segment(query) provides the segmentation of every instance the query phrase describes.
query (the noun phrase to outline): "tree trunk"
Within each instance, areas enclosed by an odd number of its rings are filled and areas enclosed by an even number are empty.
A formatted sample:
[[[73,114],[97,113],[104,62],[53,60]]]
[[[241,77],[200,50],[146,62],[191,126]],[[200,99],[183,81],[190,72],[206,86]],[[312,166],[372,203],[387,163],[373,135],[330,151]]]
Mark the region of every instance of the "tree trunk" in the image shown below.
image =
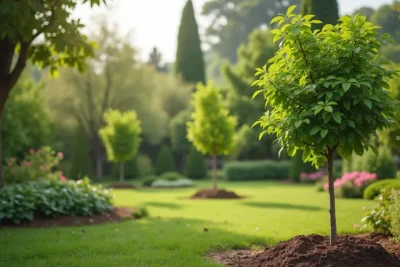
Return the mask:
[[[119,174],[120,182],[124,182],[124,164],[125,163],[121,162],[119,168]]]
[[[329,209],[330,216],[330,245],[332,246],[336,244],[337,242],[337,233],[336,222],[335,201],[334,185],[333,166],[333,155],[334,151],[332,149],[328,149],[327,159],[328,161],[328,170],[329,188],[330,210]]]
[[[217,188],[217,158],[215,154],[212,157],[212,175],[213,189],[216,190]]]
[[[95,136],[93,136],[92,143],[94,155],[93,154],[95,161],[95,177],[98,179],[103,177],[103,160],[101,150],[101,146],[99,138]]]
[[[1,108],[0,113],[0,191],[4,186],[3,168],[3,162],[2,147],[2,143],[3,121],[2,115],[3,111],[2,107],[0,107]]]

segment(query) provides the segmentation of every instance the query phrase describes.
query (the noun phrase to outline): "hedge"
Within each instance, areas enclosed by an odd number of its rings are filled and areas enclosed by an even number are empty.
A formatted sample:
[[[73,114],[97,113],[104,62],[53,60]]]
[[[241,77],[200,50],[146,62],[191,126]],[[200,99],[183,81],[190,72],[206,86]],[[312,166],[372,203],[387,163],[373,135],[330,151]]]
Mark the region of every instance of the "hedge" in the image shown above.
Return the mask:
[[[381,192],[382,190],[391,189],[400,189],[400,180],[398,179],[383,179],[385,180],[378,181],[371,184],[365,189],[363,194],[363,198],[371,200],[378,196]]]
[[[244,181],[267,180],[283,180],[289,178],[289,172],[291,165],[291,161],[281,161],[266,160],[262,161],[239,161],[226,163],[224,167],[225,178],[229,181]]]

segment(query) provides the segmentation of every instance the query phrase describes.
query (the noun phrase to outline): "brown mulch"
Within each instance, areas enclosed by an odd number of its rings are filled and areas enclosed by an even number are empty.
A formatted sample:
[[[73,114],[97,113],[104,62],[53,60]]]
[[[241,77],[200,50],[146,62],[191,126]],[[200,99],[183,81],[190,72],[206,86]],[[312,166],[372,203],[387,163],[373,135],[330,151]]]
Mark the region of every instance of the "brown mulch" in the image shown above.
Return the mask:
[[[0,228],[47,228],[55,226],[74,226],[93,225],[105,223],[118,222],[124,220],[133,219],[133,213],[135,209],[130,207],[115,207],[110,212],[103,214],[99,214],[88,217],[89,216],[63,216],[55,218],[49,218],[37,216],[31,221],[23,222],[17,225],[10,222],[0,224]]]
[[[229,191],[222,189],[204,189],[206,190],[201,190],[195,193],[191,198],[194,199],[238,199],[242,198],[242,197],[231,191]]]
[[[136,188],[135,186],[129,183],[123,182],[116,182],[118,183],[114,183],[108,186],[108,188],[117,189],[131,189]]]
[[[364,236],[368,238],[346,235],[338,237],[338,244],[334,246],[329,246],[329,237],[317,235],[310,235],[308,236],[297,236],[287,241],[280,242],[275,246],[267,248],[262,251],[252,251],[248,250],[232,251],[228,251],[220,253],[211,253],[209,256],[218,263],[233,267],[359,267],[395,267],[400,266],[400,259],[386,250],[379,244],[371,240],[378,237]],[[381,236],[379,240],[389,240]]]

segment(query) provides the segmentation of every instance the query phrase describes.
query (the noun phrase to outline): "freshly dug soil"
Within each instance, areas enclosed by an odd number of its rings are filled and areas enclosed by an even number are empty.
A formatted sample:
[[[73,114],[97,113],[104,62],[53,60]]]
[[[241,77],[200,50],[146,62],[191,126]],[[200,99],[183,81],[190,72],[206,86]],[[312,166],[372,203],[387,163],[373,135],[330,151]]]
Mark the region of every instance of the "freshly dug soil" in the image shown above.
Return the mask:
[[[395,255],[388,252],[380,245],[367,239],[353,236],[340,236],[338,239],[338,244],[334,246],[329,246],[329,237],[313,235],[307,236],[297,236],[287,241],[280,242],[275,246],[268,248],[261,252],[247,251],[230,251],[222,253],[214,253],[210,256],[219,263],[235,267],[396,267],[400,266],[400,260]]]
[[[20,224],[16,225],[11,222],[8,222],[0,224],[0,228],[47,228],[55,226],[73,226],[94,225],[98,224],[116,222],[128,219],[133,219],[134,208],[126,207],[116,207],[108,213],[89,216],[63,216],[55,218],[49,218],[37,216],[31,221],[23,222]]]
[[[135,186],[129,183],[123,182],[117,182],[119,183],[114,183],[108,186],[108,188],[117,189],[131,189],[136,188]]]
[[[398,243],[394,240],[392,236],[384,235],[385,234],[371,233],[367,233],[365,234],[361,234],[357,236],[379,244],[386,250],[391,253],[394,253],[399,259],[400,257],[400,243]]]
[[[238,196],[236,193],[222,189],[204,189],[206,190],[201,190],[195,193],[191,198],[194,199],[239,199],[243,197]]]

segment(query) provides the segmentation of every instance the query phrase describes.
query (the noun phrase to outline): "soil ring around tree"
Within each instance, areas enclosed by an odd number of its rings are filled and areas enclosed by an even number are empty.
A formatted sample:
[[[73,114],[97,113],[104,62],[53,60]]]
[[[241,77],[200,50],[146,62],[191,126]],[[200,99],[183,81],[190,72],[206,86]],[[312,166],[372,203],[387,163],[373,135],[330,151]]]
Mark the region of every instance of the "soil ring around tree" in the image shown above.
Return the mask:
[[[221,252],[213,252],[209,254],[209,257],[218,263],[226,266],[237,267],[318,267],[322,266],[327,267],[395,267],[400,266],[400,261],[398,254],[400,245],[396,243],[388,237],[384,236],[374,236],[370,234],[363,234],[365,235],[353,236],[346,235],[338,237],[338,244],[334,246],[329,246],[329,237],[319,236],[321,235],[298,236],[286,241],[280,242],[276,245],[265,249],[263,251],[241,250],[237,250]],[[397,252],[397,256],[391,252]]]
[[[129,183],[125,182],[115,182],[117,183],[113,183],[106,188],[113,189],[132,189],[136,188],[135,186]]]
[[[191,199],[240,199],[245,197],[241,196],[240,196],[233,192],[222,189],[205,189],[203,190],[197,191],[192,197],[191,195]]]
[[[118,222],[125,220],[129,220],[134,219],[133,214],[136,208],[128,207],[114,207],[111,211],[103,214],[98,214],[90,216],[62,216],[54,218],[49,218],[40,216],[36,216],[32,221],[23,222],[19,224],[15,224],[11,222],[7,222],[0,224],[0,229],[3,228],[47,228],[61,226],[84,226]]]

